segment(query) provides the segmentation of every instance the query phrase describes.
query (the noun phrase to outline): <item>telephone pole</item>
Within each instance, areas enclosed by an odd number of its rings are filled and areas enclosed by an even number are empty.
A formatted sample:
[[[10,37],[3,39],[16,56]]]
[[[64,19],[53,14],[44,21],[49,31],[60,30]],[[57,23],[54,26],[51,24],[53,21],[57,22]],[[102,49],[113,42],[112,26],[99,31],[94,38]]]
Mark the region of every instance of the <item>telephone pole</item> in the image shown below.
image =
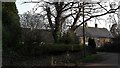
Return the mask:
[[[84,54],[84,58],[86,55],[86,51],[85,38],[85,27],[84,16],[85,18],[84,11],[84,1],[83,3],[83,44]]]

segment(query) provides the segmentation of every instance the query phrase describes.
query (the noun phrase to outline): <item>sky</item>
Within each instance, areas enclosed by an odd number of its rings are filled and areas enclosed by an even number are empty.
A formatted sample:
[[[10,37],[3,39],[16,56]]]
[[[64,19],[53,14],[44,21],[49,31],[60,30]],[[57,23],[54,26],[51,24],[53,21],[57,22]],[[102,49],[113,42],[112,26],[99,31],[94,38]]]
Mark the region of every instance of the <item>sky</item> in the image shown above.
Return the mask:
[[[22,4],[23,2],[32,1],[30,0],[16,0],[16,5],[18,10],[18,14],[22,14],[28,11],[32,10],[32,8],[37,4],[33,3],[35,4],[31,3],[28,3]],[[107,20],[108,15],[104,16],[103,16],[100,18],[106,19],[106,21],[104,20],[96,21],[98,20],[93,20],[92,22],[88,23],[88,26],[92,27],[96,26],[93,24],[97,23],[99,28],[107,28],[109,31],[109,26],[106,22]],[[113,2],[118,2],[120,0],[110,0],[111,2],[115,1]],[[109,1],[107,0],[99,0],[102,1]],[[38,0],[31,0],[34,1],[40,1]],[[97,0],[92,0],[95,1]],[[86,0],[82,0],[84,1]]]
[[[29,1],[40,1],[38,0],[16,0],[16,4],[19,12],[19,14],[23,14],[23,13],[32,9],[32,8],[36,5],[32,3],[28,3],[22,4],[22,2]],[[103,2],[109,1],[114,2],[112,1],[116,2],[120,1],[120,0],[91,0],[96,2],[97,1],[105,1]],[[83,1],[91,1],[89,0],[80,0]]]
[[[29,0],[16,0],[16,5],[18,10],[18,14],[23,14],[23,13],[28,11],[31,10],[32,4],[28,3],[24,4],[21,3],[25,1],[31,1]]]

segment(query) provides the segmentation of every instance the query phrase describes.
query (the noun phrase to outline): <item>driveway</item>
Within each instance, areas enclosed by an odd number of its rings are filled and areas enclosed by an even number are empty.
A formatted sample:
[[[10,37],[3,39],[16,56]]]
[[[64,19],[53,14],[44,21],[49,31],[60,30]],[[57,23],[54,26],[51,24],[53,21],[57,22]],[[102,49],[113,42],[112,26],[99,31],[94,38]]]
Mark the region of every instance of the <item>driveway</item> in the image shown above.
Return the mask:
[[[118,57],[119,59],[119,54],[118,53],[114,53],[100,52],[96,52],[98,53],[94,55],[96,56],[98,60],[96,60],[96,62],[85,63],[85,66],[118,66],[120,63],[117,61],[119,61]]]

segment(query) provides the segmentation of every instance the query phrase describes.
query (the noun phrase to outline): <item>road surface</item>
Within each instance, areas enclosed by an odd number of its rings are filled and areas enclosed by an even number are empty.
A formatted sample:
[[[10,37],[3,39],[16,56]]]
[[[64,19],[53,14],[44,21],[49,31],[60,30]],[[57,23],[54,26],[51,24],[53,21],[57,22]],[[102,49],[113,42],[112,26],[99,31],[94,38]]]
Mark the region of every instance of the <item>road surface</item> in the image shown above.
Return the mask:
[[[85,63],[85,66],[119,66],[120,62],[119,64],[119,61],[118,57],[119,59],[119,54],[117,53],[109,53],[103,52],[99,52],[96,54],[94,55],[99,59],[95,61],[97,62],[93,62]]]

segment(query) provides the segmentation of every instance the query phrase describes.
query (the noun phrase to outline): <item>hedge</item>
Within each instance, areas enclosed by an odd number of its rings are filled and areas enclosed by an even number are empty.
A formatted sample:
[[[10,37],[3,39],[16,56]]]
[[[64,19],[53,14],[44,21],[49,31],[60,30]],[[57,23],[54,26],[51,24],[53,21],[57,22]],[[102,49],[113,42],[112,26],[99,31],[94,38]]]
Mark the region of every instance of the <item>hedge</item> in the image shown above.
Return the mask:
[[[40,45],[19,45],[18,49],[19,47],[18,52],[23,55],[29,56],[32,55],[30,56],[38,55],[51,54],[59,54],[64,53],[68,51],[73,52],[77,52],[81,51],[82,47],[80,45],[76,44],[44,44]]]

